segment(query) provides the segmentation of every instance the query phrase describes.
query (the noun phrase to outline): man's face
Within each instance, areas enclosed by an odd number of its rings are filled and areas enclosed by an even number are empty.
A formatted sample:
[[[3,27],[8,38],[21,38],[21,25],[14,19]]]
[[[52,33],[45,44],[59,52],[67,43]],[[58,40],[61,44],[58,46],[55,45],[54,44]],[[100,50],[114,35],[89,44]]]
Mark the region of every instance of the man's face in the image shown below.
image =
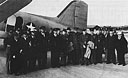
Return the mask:
[[[71,32],[69,31],[71,30],[67,30],[67,33]]]
[[[62,34],[65,35],[67,33],[64,31],[62,31]]]
[[[104,31],[103,34],[106,35],[107,33],[107,31]]]
[[[121,36],[123,35],[119,34],[118,35],[118,39],[121,39]]]
[[[117,35],[117,32],[115,30],[114,35]]]
[[[83,31],[83,34],[86,34],[86,31]]]
[[[98,31],[97,29],[97,35],[101,34],[100,33],[99,29]]]
[[[113,34],[114,33],[110,32],[110,36],[113,36]]]
[[[93,33],[96,34],[97,32],[98,31],[94,29]]]
[[[23,34],[23,37],[26,38],[28,36],[25,34]]]
[[[15,39],[19,38],[18,34],[17,36],[14,36]]]
[[[57,33],[58,34],[61,32],[58,30]]]
[[[44,30],[42,29],[40,29],[40,32],[44,32]]]
[[[55,31],[52,32],[55,34],[57,34],[57,32]]]
[[[17,30],[16,29],[16,33],[18,34],[21,33]]]

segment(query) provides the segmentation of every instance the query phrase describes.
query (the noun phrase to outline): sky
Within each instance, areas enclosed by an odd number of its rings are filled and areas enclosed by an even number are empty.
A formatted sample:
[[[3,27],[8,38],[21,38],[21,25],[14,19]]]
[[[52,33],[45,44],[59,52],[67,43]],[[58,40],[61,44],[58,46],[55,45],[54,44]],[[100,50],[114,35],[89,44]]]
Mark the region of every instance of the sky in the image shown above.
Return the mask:
[[[88,4],[88,25],[93,25],[110,26],[119,26],[128,25],[128,0],[81,0]],[[35,14],[40,15],[52,17],[56,17],[72,0],[33,0],[31,3],[21,10],[21,11]]]

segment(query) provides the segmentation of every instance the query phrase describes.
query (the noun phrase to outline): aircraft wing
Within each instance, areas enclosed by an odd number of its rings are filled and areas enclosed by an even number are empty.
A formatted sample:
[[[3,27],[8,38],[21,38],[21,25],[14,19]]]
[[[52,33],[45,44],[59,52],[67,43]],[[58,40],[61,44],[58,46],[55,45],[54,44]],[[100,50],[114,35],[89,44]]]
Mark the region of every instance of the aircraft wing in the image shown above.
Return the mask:
[[[33,0],[1,0],[0,3],[0,22],[2,22],[2,21],[7,19],[7,18],[15,13],[24,7],[32,1]]]

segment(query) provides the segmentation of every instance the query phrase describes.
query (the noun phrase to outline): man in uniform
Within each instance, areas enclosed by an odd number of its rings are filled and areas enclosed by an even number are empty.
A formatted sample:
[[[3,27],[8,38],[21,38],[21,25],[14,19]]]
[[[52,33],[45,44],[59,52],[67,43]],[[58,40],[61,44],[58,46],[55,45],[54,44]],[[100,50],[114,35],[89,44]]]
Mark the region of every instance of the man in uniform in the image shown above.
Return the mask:
[[[28,72],[28,58],[30,58],[29,55],[29,50],[30,44],[29,46],[30,38],[29,40],[28,36],[26,32],[24,32],[23,31],[22,36],[20,39],[20,45],[21,49],[20,52],[22,55],[22,73],[24,74]]]
[[[29,46],[30,44],[30,48],[28,53],[29,55],[28,61],[29,61],[28,67],[30,72],[33,71],[37,70],[37,64],[36,64],[39,54],[40,53],[36,50],[38,50],[38,45],[37,47],[38,42],[37,38],[35,33],[37,33],[35,31],[31,31],[31,35],[29,39],[30,39]]]
[[[73,28],[75,29],[73,33],[72,34],[72,41],[74,50],[73,51],[73,55],[72,53],[73,57],[73,64],[76,65],[80,64],[80,57],[81,53],[80,44],[80,35],[81,33],[77,31],[79,31],[78,28]]]
[[[7,59],[8,63],[7,61],[8,65],[8,73],[11,74],[19,75],[20,73],[21,66],[21,62],[19,61],[21,61],[20,50],[19,37],[19,35],[15,33],[13,33],[13,36],[9,38],[8,42],[7,40],[7,46],[8,44],[10,46],[10,50],[9,50]]]
[[[51,47],[50,45],[51,49],[51,63],[52,67],[59,67],[60,65],[59,63],[60,59],[59,61],[60,56],[59,47],[60,47],[59,43],[60,45],[59,40],[60,40],[59,37],[60,39],[59,35],[60,29],[56,28],[52,30],[54,31],[52,32],[50,37],[50,41]]]
[[[96,35],[97,36],[95,40],[95,44],[96,54],[96,63],[102,63],[102,59],[103,49],[103,37],[99,29],[98,30],[98,31]]]
[[[68,44],[67,40],[66,31],[64,28],[60,33],[60,41],[59,39],[60,43],[60,47],[58,48],[60,48],[61,56],[61,62],[62,66],[66,66],[67,60],[67,48]]]
[[[67,51],[67,55],[68,59],[67,60],[67,64],[69,65],[73,63],[73,49],[74,51],[73,42],[73,36],[71,36],[75,33],[73,32],[72,32],[70,28],[67,28],[67,32],[66,30],[67,34],[66,32],[67,37],[68,41],[67,39],[68,43],[67,41],[68,46],[67,49],[68,47]]]
[[[47,57],[48,43],[48,33],[46,32],[46,28],[42,26],[39,30],[38,34],[37,32],[38,44],[39,44],[38,47],[39,54],[38,63],[39,69],[46,68],[47,66]]]
[[[6,62],[7,68],[7,74],[10,74],[11,73],[10,68],[10,63],[11,57],[10,59],[11,53],[10,49],[11,45],[11,41],[13,38],[13,33],[14,32],[10,31],[8,37],[4,39],[4,46],[6,49],[7,58]]]

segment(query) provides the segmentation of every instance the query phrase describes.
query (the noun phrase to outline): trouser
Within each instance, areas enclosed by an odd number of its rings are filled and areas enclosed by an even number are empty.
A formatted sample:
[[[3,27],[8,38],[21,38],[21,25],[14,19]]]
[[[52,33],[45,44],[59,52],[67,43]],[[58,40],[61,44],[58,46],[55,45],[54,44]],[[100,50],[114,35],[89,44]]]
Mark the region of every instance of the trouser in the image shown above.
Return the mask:
[[[9,71],[12,75],[13,74],[21,73],[22,65],[23,67],[23,62],[21,56],[22,55],[12,55],[10,60],[8,61],[9,67]]]
[[[60,56],[59,58],[59,53],[55,51],[52,51],[51,54],[51,66],[54,67],[59,67],[60,65],[59,63],[60,59],[59,61]]]
[[[62,54],[61,52],[60,59],[60,64],[63,66],[65,66],[67,62],[67,56],[65,52],[63,52]]]
[[[7,55],[6,64],[7,70],[7,74],[11,74],[10,65],[11,60],[10,56],[12,55],[8,54]]]
[[[6,50],[7,55],[6,56],[7,60],[6,58],[6,64],[7,70],[7,74],[11,74],[10,67],[11,56],[10,51],[10,47],[7,47]]]
[[[121,50],[119,53],[117,50],[117,59],[119,63],[120,64],[124,64],[125,66],[125,53],[121,53]]]
[[[67,61],[67,65],[68,63],[69,65],[72,64],[73,60],[73,51],[70,51],[67,56],[68,57]]]
[[[93,50],[92,48],[91,52],[91,56],[90,57],[92,65],[93,64],[97,64],[97,59],[95,58],[97,58],[96,54],[96,50],[95,49]]]
[[[77,50],[74,50],[73,55],[73,64],[76,65],[80,64],[80,53],[79,49],[75,49]]]
[[[39,55],[39,57],[37,57],[38,63],[38,68],[41,69],[48,67],[47,66],[47,52],[43,52],[45,53]]]
[[[102,49],[98,49],[96,53],[96,59],[97,63],[102,63],[102,52],[103,50]]]
[[[107,55],[107,63],[114,63],[115,65],[116,61],[115,49],[109,49]]]
[[[35,71],[36,69],[36,57],[31,57],[31,58],[27,60],[27,67],[29,72]]]
[[[85,60],[84,56],[86,52],[86,48],[81,48],[83,49],[82,52],[81,56],[82,54],[81,59],[81,64],[84,64]]]
[[[21,72],[24,74],[28,73],[29,71],[29,55],[25,54],[22,54],[22,66],[21,70],[22,68]]]

